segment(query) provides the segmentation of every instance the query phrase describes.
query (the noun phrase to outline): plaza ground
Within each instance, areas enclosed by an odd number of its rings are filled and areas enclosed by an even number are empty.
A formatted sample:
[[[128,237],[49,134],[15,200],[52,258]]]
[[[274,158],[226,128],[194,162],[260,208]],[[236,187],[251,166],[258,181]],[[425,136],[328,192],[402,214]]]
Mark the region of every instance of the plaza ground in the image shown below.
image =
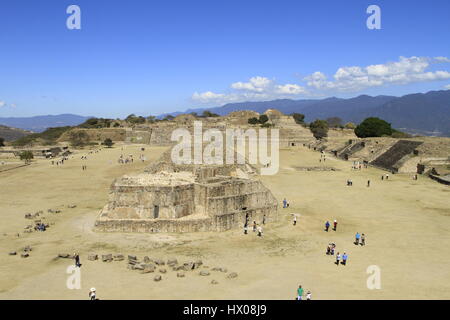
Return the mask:
[[[52,166],[49,160],[38,160],[26,167],[0,172],[0,299],[88,299],[89,288],[96,287],[99,299],[294,299],[299,284],[311,291],[313,299],[450,299],[450,257],[447,253],[450,246],[450,188],[420,175],[417,182],[408,175],[390,175],[389,181],[381,181],[382,170],[371,168],[353,171],[350,163],[327,156],[326,163],[319,162],[320,154],[303,147],[280,151],[281,167],[277,175],[260,177],[280,203],[278,221],[264,225],[264,234],[261,239],[252,232],[246,235],[239,229],[218,233],[162,234],[93,233],[92,227],[100,210],[107,202],[109,187],[114,179],[122,175],[142,172],[143,168],[159,157],[167,148],[145,146],[146,151],[140,152],[141,145],[118,145],[92,154],[79,150],[61,166]],[[211,271],[211,276],[200,276],[197,271],[189,271],[184,278],[177,278],[175,271],[168,271],[159,282],[152,281],[155,273],[144,274],[126,269],[126,261],[106,263],[86,260],[90,252],[99,254],[118,253],[166,259],[175,257],[182,262],[200,258],[208,267],[223,267],[239,275],[234,279],[226,279],[226,273]],[[67,267],[74,262],[68,259],[56,259],[57,254],[79,252],[82,264],[80,290],[71,290],[66,287]],[[46,221],[52,224],[46,232],[23,233],[24,227],[33,222],[24,218],[25,213],[33,213],[43,209]],[[335,266],[333,257],[325,255],[327,244],[334,241],[340,253],[346,252],[349,256],[348,266]],[[372,265],[380,266],[381,274],[381,290],[367,289],[367,268]],[[365,233],[367,245],[363,247],[353,245],[355,232]],[[134,155],[134,164],[120,164],[116,161],[121,153]],[[331,166],[337,171],[302,171],[299,167]],[[338,231],[324,232],[324,222],[338,220]],[[20,258],[20,250],[30,244],[33,249],[28,258]],[[292,213],[300,214],[296,227],[292,225]],[[291,206],[283,210],[281,203],[285,197]],[[148,160],[143,163],[137,159],[142,152]],[[46,209],[60,209],[61,213],[48,213]],[[353,179],[353,187],[346,187],[347,179]],[[88,161],[80,160],[82,154],[88,154]],[[17,251],[19,255],[9,256],[9,251]],[[88,166],[86,171],[81,170],[82,163]],[[368,178],[372,181],[370,188],[366,187]],[[77,204],[75,209],[66,208],[71,204]],[[210,284],[214,278],[219,284]]]

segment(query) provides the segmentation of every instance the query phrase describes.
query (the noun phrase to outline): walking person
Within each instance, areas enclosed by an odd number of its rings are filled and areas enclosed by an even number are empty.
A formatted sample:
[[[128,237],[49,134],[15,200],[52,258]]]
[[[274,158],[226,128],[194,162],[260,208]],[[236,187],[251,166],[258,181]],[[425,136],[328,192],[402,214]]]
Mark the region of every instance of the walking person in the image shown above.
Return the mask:
[[[355,245],[358,245],[359,243],[359,242],[361,235],[357,232],[355,236]]]
[[[96,290],[95,288],[91,288],[89,294],[90,301],[91,300],[96,300]]]
[[[306,300],[311,300],[311,293],[309,290],[306,295]]]
[[[248,227],[246,223],[244,226],[244,234],[248,234]]]
[[[325,231],[328,232],[330,225],[329,221],[326,221],[325,226]]]
[[[348,255],[344,252],[343,256],[342,257],[342,263],[345,267],[348,257]]]
[[[333,230],[336,231],[337,229],[337,220],[334,220],[333,226]]]
[[[338,267],[340,262],[341,256],[339,253],[340,252],[337,252],[336,259],[336,264]]]
[[[257,234],[260,238],[262,235],[262,231],[263,233],[262,226],[258,226],[258,234]]]
[[[257,228],[257,225],[255,220],[253,223],[253,232],[256,232]]]
[[[302,300],[302,298],[304,290],[300,284],[299,287],[297,290],[297,300],[300,300],[298,301]]]
[[[262,223],[264,225],[265,225],[266,217],[265,213],[263,216]]]
[[[367,187],[370,187],[370,180],[368,180],[367,183]]]
[[[362,233],[361,238],[361,246],[365,246],[365,235],[366,234]]]
[[[81,267],[80,258],[78,253],[74,253],[75,267]]]
[[[286,198],[284,198],[283,203],[283,208],[287,208],[287,202]]]
[[[297,222],[297,217],[295,214],[293,220],[293,225],[296,226]]]

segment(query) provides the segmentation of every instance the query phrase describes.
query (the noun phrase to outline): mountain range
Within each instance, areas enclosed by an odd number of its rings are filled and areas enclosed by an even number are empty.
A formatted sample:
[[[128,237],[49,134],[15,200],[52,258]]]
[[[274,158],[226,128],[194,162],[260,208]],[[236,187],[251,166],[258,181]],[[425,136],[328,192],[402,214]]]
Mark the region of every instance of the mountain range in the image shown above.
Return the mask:
[[[304,114],[306,122],[333,117],[339,117],[345,122],[353,122],[357,124],[368,117],[375,116],[390,122],[394,128],[413,134],[444,136],[450,136],[450,90],[443,90],[424,93],[409,94],[401,97],[379,95],[377,96],[362,95],[347,99],[334,97],[323,99],[296,100],[282,99],[269,101],[255,102],[229,103],[220,107],[189,109],[184,112],[170,113],[175,116],[182,113],[196,112],[200,115],[205,109],[220,115],[225,115],[233,111],[244,110],[251,110],[261,113],[270,108],[277,109],[286,114],[290,114],[295,112]]]
[[[241,110],[251,110],[262,113],[268,109],[277,109],[286,114],[290,114],[295,112],[304,114],[306,122],[333,117],[340,117],[344,122],[352,122],[357,124],[367,117],[375,116],[390,122],[394,128],[413,134],[424,135],[450,136],[450,90],[443,90],[424,93],[409,94],[399,97],[382,95],[378,96],[361,95],[356,97],[347,99],[334,97],[322,99],[305,99],[301,100],[281,99],[269,101],[230,103],[218,107],[189,109],[183,112],[176,112],[157,116],[161,118],[167,115],[175,116],[181,114],[195,112],[199,114],[206,110],[222,115]],[[40,133],[49,127],[68,126],[80,125],[90,117],[81,116],[72,114],[62,114],[60,115],[52,115],[16,118],[0,118],[0,125],[4,125]]]
[[[0,118],[0,125],[11,127],[18,128],[25,130],[36,132],[41,132],[45,130],[50,127],[73,126],[79,125],[91,117],[82,116],[71,114],[61,114],[59,115],[47,115],[28,117],[16,117]]]

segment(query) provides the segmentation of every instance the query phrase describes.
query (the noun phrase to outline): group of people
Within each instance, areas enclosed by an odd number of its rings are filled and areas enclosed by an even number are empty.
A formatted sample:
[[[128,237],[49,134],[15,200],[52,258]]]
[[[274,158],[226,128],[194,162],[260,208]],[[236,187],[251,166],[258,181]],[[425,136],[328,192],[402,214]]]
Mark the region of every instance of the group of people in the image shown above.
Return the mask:
[[[257,232],[257,236],[262,237],[263,231],[262,225],[266,224],[265,223],[266,218],[265,213],[262,218],[262,222],[261,224],[257,224],[256,221],[253,221],[253,225],[252,228],[253,232]],[[249,222],[249,215],[247,212],[244,225],[244,234],[248,234]]]
[[[304,290],[300,284],[299,287],[297,290],[297,300],[303,300]],[[311,292],[308,290],[306,294],[306,300],[311,300]]]
[[[329,243],[329,246],[328,244],[326,254],[329,255],[334,255],[335,251],[336,245],[335,243]]]
[[[124,164],[133,163],[134,161],[133,156],[131,153],[128,157],[124,158],[123,154],[121,154],[118,160],[118,163],[120,164]]]
[[[360,235],[358,231],[355,235],[355,240],[354,244],[357,245],[365,246],[365,234],[363,233],[361,234]]]
[[[321,161],[325,162],[326,160],[326,156],[323,152],[322,150],[321,156],[319,162],[323,162]]]
[[[345,266],[347,264],[348,256],[344,251],[344,254],[341,256],[339,252],[337,252],[336,257],[336,261],[335,263],[338,267],[340,263],[341,264]],[[342,259],[342,263],[341,261]]]
[[[63,157],[59,160],[55,160],[57,161],[53,160],[52,159],[51,164],[54,165],[56,164],[57,166],[62,165],[63,165],[65,160],[69,160],[68,159],[67,157]]]
[[[36,223],[36,224],[34,228],[37,231],[46,231],[47,227],[47,225],[41,222],[40,222]]]
[[[325,231],[327,232],[329,231],[329,227],[331,226],[329,221],[327,220],[325,224]],[[337,231],[337,225],[338,223],[336,219],[333,222],[333,231]]]

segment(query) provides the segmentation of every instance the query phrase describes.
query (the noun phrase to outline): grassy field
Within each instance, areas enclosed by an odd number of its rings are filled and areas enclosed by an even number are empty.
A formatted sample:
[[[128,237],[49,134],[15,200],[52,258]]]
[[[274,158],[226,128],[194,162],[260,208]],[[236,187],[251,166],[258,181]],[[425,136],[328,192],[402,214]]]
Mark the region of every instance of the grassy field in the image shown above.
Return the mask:
[[[52,166],[49,160],[38,160],[29,166],[0,173],[0,299],[87,299],[89,288],[96,287],[99,299],[294,299],[299,284],[311,291],[313,299],[450,299],[450,257],[447,253],[450,246],[450,188],[423,177],[414,182],[409,175],[390,175],[389,181],[381,181],[382,171],[372,168],[352,172],[350,163],[329,157],[325,163],[319,162],[320,154],[304,148],[280,151],[281,167],[277,175],[260,177],[265,184],[280,202],[279,221],[265,225],[263,238],[259,238],[252,232],[245,236],[241,229],[219,233],[171,234],[141,234],[95,233],[91,229],[101,208],[106,204],[110,185],[115,177],[139,172],[162,154],[165,148],[146,146],[145,154],[148,160],[144,163],[137,160],[142,152],[139,145],[118,146],[91,154],[86,151],[78,151],[61,167]],[[238,272],[238,278],[228,280],[225,273],[210,270],[211,276],[200,276],[197,271],[186,272],[185,278],[178,278],[173,270],[163,274],[160,282],[153,281],[154,273],[144,274],[126,269],[126,261],[106,263],[86,260],[90,252],[99,254],[118,253],[166,259],[176,257],[180,262],[200,258],[206,266],[227,268],[229,272]],[[73,260],[55,258],[58,253],[72,253],[81,253],[81,290],[69,290],[66,285],[67,275],[66,270]],[[42,217],[52,225],[46,232],[23,233],[24,227],[31,223],[23,215],[44,210]],[[377,264],[381,271],[381,290],[369,290],[366,285],[367,267]],[[328,242],[336,242],[338,251],[349,255],[348,266],[335,266],[333,258],[325,254]],[[355,232],[366,233],[366,247],[354,246],[353,241]],[[323,232],[324,221],[338,219],[338,231]],[[121,153],[134,155],[135,163],[126,165],[116,163]],[[337,171],[302,171],[299,167],[331,166]],[[20,258],[20,250],[29,244],[33,249],[28,258]],[[290,208],[284,210],[280,205],[284,197],[290,201]],[[292,213],[300,214],[296,227],[292,225]],[[346,187],[346,179],[353,179],[353,187]],[[47,209],[60,209],[61,213],[48,213]],[[18,255],[10,256],[9,251],[17,251]],[[86,171],[81,170],[82,163],[88,166]],[[89,160],[80,160],[85,153]],[[219,284],[210,284],[214,278]],[[372,186],[366,187],[369,178]],[[67,208],[74,203],[77,208]]]

